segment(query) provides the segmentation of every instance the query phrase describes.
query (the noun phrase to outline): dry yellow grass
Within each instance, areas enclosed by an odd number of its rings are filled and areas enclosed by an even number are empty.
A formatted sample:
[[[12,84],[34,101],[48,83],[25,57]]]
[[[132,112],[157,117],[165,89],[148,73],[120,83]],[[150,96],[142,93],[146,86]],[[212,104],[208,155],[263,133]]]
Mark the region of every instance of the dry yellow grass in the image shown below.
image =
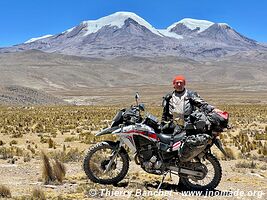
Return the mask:
[[[48,156],[45,160],[43,170],[45,169],[43,182],[55,182],[56,178],[60,182],[70,181],[67,172],[63,169],[61,165],[49,160],[56,159],[68,166],[69,163],[79,163],[82,159],[85,151],[90,145],[103,140],[115,140],[115,136],[94,137],[95,133],[108,125],[120,107],[102,106],[53,106],[51,107],[34,107],[27,109],[20,107],[0,107],[0,139],[0,159],[8,159],[17,158],[31,163],[36,160],[42,162],[40,159],[40,153],[43,149]],[[226,150],[232,159],[236,159],[241,158],[266,160],[267,150],[266,130],[267,118],[267,105],[218,105],[218,108],[230,112],[230,122],[234,128],[223,133],[221,138]],[[131,182],[129,187],[134,188],[145,187],[140,182],[149,182],[161,179],[157,176],[151,175],[144,172],[136,172],[129,176]],[[83,196],[83,194],[92,187],[103,188],[99,185],[91,183],[82,189],[83,193],[65,194],[73,198]],[[147,107],[147,111],[158,117],[160,117],[163,108],[154,106],[155,107]],[[263,165],[258,167],[264,169],[267,167]],[[220,153],[216,151],[219,157],[223,157]],[[83,175],[82,181],[87,178]],[[244,168],[237,168],[240,170],[246,169]],[[48,198],[47,191],[44,192]],[[66,175],[67,179],[63,180]]]

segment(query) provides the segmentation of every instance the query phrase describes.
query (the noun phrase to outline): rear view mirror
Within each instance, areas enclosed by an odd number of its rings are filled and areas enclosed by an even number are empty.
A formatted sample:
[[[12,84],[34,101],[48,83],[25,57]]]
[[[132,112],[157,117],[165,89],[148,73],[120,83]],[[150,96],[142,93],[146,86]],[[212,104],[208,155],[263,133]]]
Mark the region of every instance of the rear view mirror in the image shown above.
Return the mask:
[[[136,93],[135,98],[137,101],[140,97],[139,93],[137,91]]]
[[[136,102],[136,106],[139,106],[138,100],[140,97],[139,93],[137,91],[135,97]]]

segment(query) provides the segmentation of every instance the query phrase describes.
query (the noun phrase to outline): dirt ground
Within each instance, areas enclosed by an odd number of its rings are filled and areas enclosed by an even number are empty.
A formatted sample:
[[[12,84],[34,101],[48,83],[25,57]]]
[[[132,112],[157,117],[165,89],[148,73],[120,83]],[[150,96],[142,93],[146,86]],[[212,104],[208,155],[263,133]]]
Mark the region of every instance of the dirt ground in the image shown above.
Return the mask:
[[[162,193],[158,193],[156,189],[162,176],[151,175],[142,170],[142,169],[133,162],[130,163],[129,173],[125,179],[116,186],[95,185],[87,179],[82,169],[82,163],[80,162],[66,164],[67,170],[66,181],[65,179],[62,185],[44,185],[40,178],[41,178],[41,171],[42,161],[37,158],[32,160],[29,162],[25,163],[20,159],[14,164],[7,163],[6,160],[0,160],[0,169],[1,179],[0,184],[9,187],[12,194],[13,198],[18,198],[22,196],[29,195],[34,188],[41,188],[46,194],[48,199],[56,199],[57,195],[65,199],[78,199],[82,198],[87,199],[98,199],[100,198],[109,199],[129,197],[127,193],[132,192],[131,199],[140,198],[152,198],[156,197],[159,199],[177,199],[181,198],[186,199],[201,199],[204,197],[208,199],[266,199],[267,191],[267,187],[266,183],[267,179],[267,171],[259,168],[254,169],[236,168],[235,164],[241,160],[221,161],[223,172],[223,174],[221,182],[214,192],[214,194],[203,195],[199,196],[196,193],[190,197],[185,189],[175,186],[177,180],[174,176],[172,181],[168,176],[162,186]],[[256,161],[258,166],[264,166],[265,162]]]
[[[128,175],[117,185],[103,185],[92,183],[86,176],[82,168],[82,158],[89,147],[92,143],[99,142],[94,140],[94,134],[96,129],[100,129],[105,123],[104,119],[108,119],[113,117],[114,113],[113,111],[106,114],[111,107],[74,107],[53,108],[33,107],[21,108],[5,107],[0,109],[2,127],[0,129],[0,141],[5,142],[0,147],[0,149],[15,147],[22,149],[22,155],[16,156],[9,158],[3,159],[0,151],[0,186],[5,186],[9,188],[13,199],[31,199],[32,191],[37,188],[45,192],[46,199],[153,199],[182,199],[186,200],[199,199],[266,199],[267,195],[267,168],[266,157],[264,153],[256,154],[260,148],[257,144],[261,144],[261,151],[266,142],[266,117],[267,107],[259,104],[235,106],[235,105],[230,106],[226,104],[228,110],[231,109],[233,122],[236,127],[232,130],[225,133],[225,144],[232,148],[234,152],[239,154],[242,149],[238,149],[232,141],[244,142],[242,143],[237,143],[245,146],[244,152],[248,151],[255,152],[256,158],[252,154],[242,160],[237,156],[235,160],[220,160],[222,166],[223,174],[222,179],[215,191],[209,191],[209,193],[189,193],[183,188],[177,187],[178,179],[174,177],[171,178],[167,177],[159,192],[156,190],[162,177],[146,173],[131,160]],[[66,167],[66,177],[61,184],[44,184],[42,177],[42,160],[40,154],[42,149],[48,154],[58,150],[62,151],[65,147],[67,152],[71,149],[78,149],[78,152],[81,157],[78,161],[69,161],[64,163]],[[42,143],[42,139],[51,138],[57,144],[48,149],[48,142]],[[247,165],[242,167],[237,167],[242,161],[253,164],[253,166]],[[160,108],[151,109],[152,113],[160,112]],[[252,140],[258,136],[258,138],[255,145]],[[84,139],[87,132],[90,137]],[[244,139],[241,134],[249,136]],[[22,131],[23,135],[16,135]],[[213,151],[221,158],[217,151]],[[239,96],[239,102],[243,99]],[[15,139],[13,136],[19,136]],[[95,119],[94,123],[91,119]],[[27,113],[28,117],[24,115]]]

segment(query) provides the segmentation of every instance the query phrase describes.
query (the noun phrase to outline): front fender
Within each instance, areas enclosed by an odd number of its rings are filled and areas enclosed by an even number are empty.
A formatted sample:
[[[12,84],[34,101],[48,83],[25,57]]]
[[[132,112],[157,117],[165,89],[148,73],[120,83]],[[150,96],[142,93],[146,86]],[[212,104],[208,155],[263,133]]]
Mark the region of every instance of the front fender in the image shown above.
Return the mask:
[[[101,131],[95,134],[97,135],[94,136],[99,136],[109,134],[113,132],[114,131],[120,127],[118,126],[114,126],[116,127],[111,127],[104,129]]]
[[[119,147],[120,143],[120,141],[115,142],[111,141],[102,141],[101,143],[108,145],[114,148],[115,149]],[[127,155],[128,159],[131,160],[126,150],[122,145],[120,148],[120,152],[121,152]]]

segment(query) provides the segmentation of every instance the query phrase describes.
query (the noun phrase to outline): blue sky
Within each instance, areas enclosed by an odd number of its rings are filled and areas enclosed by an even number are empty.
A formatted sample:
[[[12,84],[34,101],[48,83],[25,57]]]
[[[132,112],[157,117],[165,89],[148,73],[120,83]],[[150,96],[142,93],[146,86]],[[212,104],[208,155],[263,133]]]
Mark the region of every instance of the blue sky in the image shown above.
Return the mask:
[[[14,45],[25,41],[31,38],[42,36],[48,34],[54,34],[62,32],[80,23],[81,21],[95,19],[111,14],[118,11],[126,11],[133,12],[146,20],[156,28],[165,28],[173,23],[185,18],[203,19],[215,22],[222,22],[227,23],[236,30],[242,34],[257,41],[267,43],[267,1],[263,0],[169,0],[0,0],[0,47]]]

